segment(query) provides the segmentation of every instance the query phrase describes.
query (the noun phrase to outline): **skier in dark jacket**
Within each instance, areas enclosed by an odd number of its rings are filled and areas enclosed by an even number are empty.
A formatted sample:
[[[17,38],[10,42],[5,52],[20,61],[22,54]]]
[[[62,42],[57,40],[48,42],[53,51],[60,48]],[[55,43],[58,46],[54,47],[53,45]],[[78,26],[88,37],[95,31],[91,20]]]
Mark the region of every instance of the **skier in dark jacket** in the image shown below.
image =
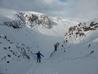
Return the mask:
[[[44,57],[44,55],[39,52],[41,51],[39,51],[36,53],[37,57],[37,62],[40,63],[41,61],[41,56]]]
[[[58,45],[59,47],[59,42],[55,43],[57,44],[54,44],[54,52],[57,51]]]

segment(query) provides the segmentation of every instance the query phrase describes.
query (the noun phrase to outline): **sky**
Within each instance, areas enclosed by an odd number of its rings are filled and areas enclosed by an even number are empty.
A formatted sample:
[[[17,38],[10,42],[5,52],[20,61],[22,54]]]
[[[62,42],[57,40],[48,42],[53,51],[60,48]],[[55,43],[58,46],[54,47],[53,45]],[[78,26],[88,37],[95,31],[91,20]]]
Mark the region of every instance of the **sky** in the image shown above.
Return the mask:
[[[98,15],[98,0],[0,0],[0,7],[2,8],[6,8],[20,10],[30,10],[39,12],[54,16],[58,16],[69,17],[84,17],[82,18],[87,17],[97,17]]]

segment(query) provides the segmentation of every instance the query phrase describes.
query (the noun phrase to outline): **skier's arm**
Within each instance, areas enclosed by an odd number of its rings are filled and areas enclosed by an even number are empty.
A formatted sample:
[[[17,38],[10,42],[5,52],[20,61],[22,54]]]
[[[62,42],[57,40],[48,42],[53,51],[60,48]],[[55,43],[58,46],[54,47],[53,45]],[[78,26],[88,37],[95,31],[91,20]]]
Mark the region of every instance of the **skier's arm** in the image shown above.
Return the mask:
[[[44,57],[44,55],[42,54],[40,55]]]

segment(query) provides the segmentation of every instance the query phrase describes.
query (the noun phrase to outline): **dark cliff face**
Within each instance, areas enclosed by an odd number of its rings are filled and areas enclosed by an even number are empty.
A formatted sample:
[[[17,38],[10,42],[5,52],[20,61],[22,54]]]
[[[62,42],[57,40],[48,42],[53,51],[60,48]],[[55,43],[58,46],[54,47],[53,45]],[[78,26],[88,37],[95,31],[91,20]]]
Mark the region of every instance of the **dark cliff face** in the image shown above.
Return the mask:
[[[57,23],[53,21],[50,17],[45,15],[41,15],[33,14],[34,13],[27,14],[24,12],[20,12],[14,15],[15,17],[16,18],[9,21],[4,21],[4,23],[2,23],[9,27],[13,27],[14,29],[21,28],[27,24],[32,28],[33,27],[37,25],[41,25],[46,28],[49,29],[50,29],[54,26],[58,24]],[[29,23],[30,24],[27,23],[28,21]]]
[[[40,16],[35,14],[31,14],[29,15],[25,15],[25,19],[26,18],[29,23],[30,21],[31,27],[35,25],[41,25],[46,28],[50,29],[51,28],[55,25],[57,25],[57,23],[52,20],[51,19],[51,18],[45,15],[40,15]]]
[[[68,32],[65,33],[65,40],[67,43],[68,39],[69,39],[73,37],[73,35],[75,39],[76,37],[76,39],[80,37],[85,37],[86,36],[86,32],[93,31],[97,30],[98,28],[98,23],[93,21],[92,21],[90,22],[88,23],[90,24],[86,23],[80,23],[74,26],[69,27]]]

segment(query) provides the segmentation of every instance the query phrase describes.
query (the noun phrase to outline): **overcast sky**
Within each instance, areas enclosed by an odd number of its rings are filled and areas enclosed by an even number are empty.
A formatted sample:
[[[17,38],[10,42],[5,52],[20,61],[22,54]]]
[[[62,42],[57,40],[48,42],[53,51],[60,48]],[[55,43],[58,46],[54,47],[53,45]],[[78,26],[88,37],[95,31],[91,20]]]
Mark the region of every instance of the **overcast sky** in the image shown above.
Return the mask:
[[[91,16],[95,17],[98,16],[98,0],[0,0],[0,7],[3,8],[7,8],[21,10],[31,10],[40,12],[50,15],[58,16],[71,17],[93,17]]]

